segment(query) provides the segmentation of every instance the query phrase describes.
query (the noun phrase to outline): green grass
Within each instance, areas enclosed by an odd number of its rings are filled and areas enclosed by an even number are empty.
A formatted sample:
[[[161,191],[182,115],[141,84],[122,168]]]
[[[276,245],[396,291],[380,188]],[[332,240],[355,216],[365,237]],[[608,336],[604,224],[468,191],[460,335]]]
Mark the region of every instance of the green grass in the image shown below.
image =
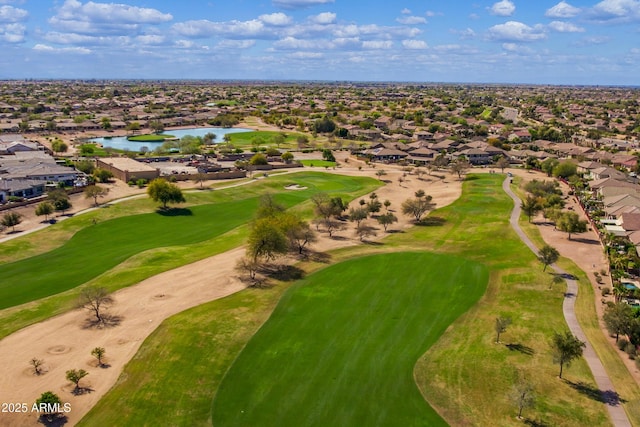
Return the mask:
[[[334,167],[336,166],[336,162],[327,161],[323,160],[301,160],[300,162],[306,167],[318,167],[322,168],[329,167]]]
[[[24,259],[0,265],[0,274],[4,278],[0,285],[0,307],[5,308],[25,303],[74,288],[93,279],[135,255],[159,248],[176,247],[180,248],[210,240],[246,223],[251,217],[257,205],[258,194],[272,191],[277,201],[289,207],[304,202],[315,192],[324,191],[350,198],[370,191],[379,185],[375,180],[322,174],[311,172],[285,176],[261,181],[260,185],[243,187],[241,191],[233,189],[214,192],[197,192],[188,194],[188,202],[197,205],[177,210],[178,215],[170,216],[155,212],[117,218],[90,225],[90,219],[78,217],[63,222],[64,227],[70,227],[74,221],[80,221],[86,226],[78,228],[72,238],[63,245],[49,251]],[[282,188],[293,180],[309,188],[303,191],[287,191]],[[8,242],[11,249],[7,254],[19,257],[20,241]],[[148,276],[156,273],[158,269],[148,268]],[[132,259],[133,264],[143,264]],[[187,252],[186,248],[177,252]],[[158,265],[157,260],[150,265]],[[212,198],[217,202],[211,204]]]
[[[292,148],[298,146],[296,141],[298,137],[303,135],[302,133],[290,132],[264,131],[252,131],[250,132],[241,132],[228,134],[230,139],[230,142],[237,147],[246,148],[251,147],[255,138],[262,139],[265,143],[266,146],[276,146],[272,142],[272,138],[277,135],[282,134],[286,135],[282,147]]]
[[[447,425],[426,403],[415,384],[412,371],[416,360],[440,336],[453,320],[475,303],[484,291],[488,276],[487,267],[451,256],[426,253],[395,253],[354,259],[327,268],[298,283],[285,294],[270,319],[246,346],[225,377],[214,400],[213,425],[308,426],[380,426]]]
[[[143,135],[128,136],[127,139],[128,141],[145,142],[162,142],[167,139],[172,139],[176,137],[168,134],[145,134]]]
[[[423,250],[437,251],[489,266],[490,273],[487,291],[477,304],[456,320],[417,363],[414,372],[418,386],[431,405],[452,425],[521,425],[507,396],[518,372],[532,380],[538,397],[535,406],[524,413],[530,425],[604,425],[608,423],[604,405],[557,378],[557,365],[553,364],[548,344],[550,333],[566,329],[561,310],[563,291],[560,286],[548,291],[550,279],[534,256],[518,239],[506,222],[513,202],[502,192],[500,175],[469,176],[464,184],[462,197],[453,204],[430,214],[434,225],[418,227],[388,237],[383,244],[344,248],[330,254],[334,263],[368,254]],[[269,316],[290,283],[276,282],[272,288],[248,290],[177,315],[165,321],[159,330],[147,339],[132,362],[127,365],[117,384],[85,418],[82,425],[211,425],[211,403],[223,376],[235,358],[246,361],[240,351]],[[566,377],[575,384],[583,383],[587,392],[594,382],[584,361],[578,359],[566,372]],[[262,354],[253,353],[255,363],[266,363],[260,359],[278,357],[269,350],[290,351],[285,343],[296,343],[286,334],[279,331]],[[364,318],[370,317],[368,310],[378,308],[379,320],[391,329],[399,319],[387,316],[381,306],[355,305],[350,308]],[[496,346],[493,324],[497,315],[511,315],[514,322]],[[347,273],[320,282],[321,289],[364,283]],[[311,295],[320,307],[309,306],[312,311],[344,307],[329,294]],[[305,399],[293,391],[309,378],[304,372],[285,394],[284,398]],[[284,317],[290,302],[305,297],[292,290],[278,310]],[[341,330],[351,330],[351,325],[344,323],[332,329],[334,342],[345,342]],[[349,403],[361,407],[371,394],[368,389],[363,394],[348,396]],[[287,373],[290,369],[287,364],[305,362],[290,358],[276,368]],[[307,263],[301,266],[307,271],[325,268],[325,264]],[[341,357],[330,353],[332,342],[326,345],[327,357]],[[381,352],[402,352],[404,345]],[[395,310],[393,299],[389,298],[386,309]],[[366,340],[366,336],[353,336],[354,343]],[[420,315],[412,311],[405,310],[404,316]],[[428,301],[419,309],[430,310]],[[243,393],[235,406],[246,400]],[[511,350],[504,344],[518,344]],[[302,326],[305,315],[298,315]],[[364,358],[361,363],[375,363]],[[431,269],[435,278],[438,269]],[[255,394],[261,390],[246,390]]]

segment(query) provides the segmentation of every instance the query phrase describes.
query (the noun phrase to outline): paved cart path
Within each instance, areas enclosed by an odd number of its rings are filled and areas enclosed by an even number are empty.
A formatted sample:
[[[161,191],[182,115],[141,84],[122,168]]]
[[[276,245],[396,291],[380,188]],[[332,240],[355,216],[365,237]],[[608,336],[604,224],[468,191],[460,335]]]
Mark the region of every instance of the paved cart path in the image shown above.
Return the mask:
[[[563,314],[570,330],[575,336],[586,343],[583,355],[594,377],[596,383],[601,393],[614,426],[621,427],[632,427],[626,413],[621,405],[617,394],[611,381],[600,360],[591,346],[578,322],[574,308],[578,290],[577,284],[568,273],[554,264],[552,267],[556,273],[560,274],[566,277],[567,287],[563,304]],[[507,178],[503,184],[503,189],[514,201],[514,207],[510,219],[510,224],[524,243],[537,255],[538,249],[523,231],[520,227],[518,222],[521,212],[521,200],[514,194],[509,185],[511,179]]]

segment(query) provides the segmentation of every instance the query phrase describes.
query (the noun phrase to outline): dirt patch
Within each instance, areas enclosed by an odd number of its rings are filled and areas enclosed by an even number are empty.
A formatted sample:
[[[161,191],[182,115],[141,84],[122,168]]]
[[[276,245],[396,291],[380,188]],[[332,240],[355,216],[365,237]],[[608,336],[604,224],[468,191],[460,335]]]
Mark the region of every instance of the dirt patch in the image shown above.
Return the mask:
[[[307,187],[301,186],[298,184],[291,184],[284,187],[287,190],[303,190],[307,189]]]

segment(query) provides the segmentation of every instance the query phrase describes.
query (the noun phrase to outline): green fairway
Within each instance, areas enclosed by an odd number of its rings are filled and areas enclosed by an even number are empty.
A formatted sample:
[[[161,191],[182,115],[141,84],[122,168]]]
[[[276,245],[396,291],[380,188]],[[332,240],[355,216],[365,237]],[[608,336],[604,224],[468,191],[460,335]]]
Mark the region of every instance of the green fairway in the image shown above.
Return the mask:
[[[306,167],[334,167],[336,166],[336,162],[327,161],[323,160],[301,160],[300,163],[301,163]]]
[[[270,146],[277,147],[273,142],[273,138],[277,135],[284,135],[284,140],[283,147],[295,147],[297,138],[304,135],[302,133],[290,132],[264,131],[252,131],[250,132],[241,132],[228,134],[231,143],[238,147],[244,147],[244,148],[252,146],[254,141],[258,140],[262,141],[265,146]]]
[[[299,283],[287,292],[269,320],[247,345],[225,377],[213,404],[213,424],[219,426],[387,426],[446,425],[424,400],[415,384],[412,368],[422,353],[440,336],[450,323],[477,301],[484,291],[489,271],[482,265],[451,256],[422,253],[395,253],[354,259],[322,270]]]
[[[213,238],[245,223],[251,218],[257,204],[257,196],[249,191],[250,197],[229,199],[243,194],[237,190],[229,190],[227,200],[211,204],[211,197],[224,200],[225,192],[189,195],[189,200],[196,203],[209,202],[202,205],[171,211],[169,215],[156,212],[113,219],[89,226],[77,232],[66,244],[51,251],[25,259],[0,265],[0,309],[10,307],[62,292],[80,285],[118,265],[133,255],[153,248],[193,244]],[[375,180],[314,173],[305,173],[266,181],[261,191],[272,191],[279,202],[289,207],[302,202],[318,191],[325,191],[340,194],[356,193],[373,184]],[[308,190],[291,192],[283,189],[285,183],[293,180],[303,184]]]

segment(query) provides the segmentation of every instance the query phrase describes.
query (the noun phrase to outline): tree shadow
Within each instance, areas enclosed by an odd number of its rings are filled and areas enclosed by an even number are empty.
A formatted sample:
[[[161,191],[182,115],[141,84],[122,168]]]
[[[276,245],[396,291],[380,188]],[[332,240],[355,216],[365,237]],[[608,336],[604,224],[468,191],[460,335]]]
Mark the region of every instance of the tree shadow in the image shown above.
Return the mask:
[[[559,274],[559,276],[566,280],[576,280],[577,282],[578,278],[577,277],[571,274],[565,273],[561,273],[563,274]]]
[[[321,263],[326,264],[331,262],[332,258],[331,254],[323,252],[309,251],[306,256],[306,257],[309,261]]]
[[[156,210],[157,213],[163,216],[171,217],[182,216],[192,216],[193,214],[191,210],[187,208],[177,208],[173,207],[175,208],[160,208]]]
[[[284,265],[280,266],[270,266],[264,267],[262,273],[271,278],[277,280],[286,282],[299,280],[303,278],[305,274],[304,270],[303,270],[298,267],[290,265]]]
[[[42,424],[48,427],[60,427],[65,425],[68,421],[68,417],[65,415],[59,413],[57,414],[41,414],[38,418],[38,423]]]
[[[446,219],[442,217],[432,216],[428,216],[424,218],[419,222],[415,224],[417,225],[422,226],[441,226],[445,224],[446,223]]]
[[[361,244],[362,243],[366,245],[373,246],[384,246],[384,242],[365,240],[361,240]]]
[[[8,235],[13,235],[23,233],[23,231],[21,230],[13,230],[6,233]]]
[[[475,176],[465,176],[464,181],[472,181],[480,179],[478,178],[480,177],[473,175]]]
[[[93,317],[86,318],[82,326],[83,329],[98,329],[114,327],[120,325],[123,318],[121,316],[106,314],[102,314],[102,320],[100,321]]]
[[[75,387],[71,392],[73,395],[78,396],[93,393],[91,392],[96,391],[90,387]]]
[[[542,421],[531,419],[525,418],[523,421],[525,425],[533,427],[550,427],[550,425]]]
[[[600,245],[600,242],[596,240],[587,238],[579,238],[573,237],[572,240],[573,241],[586,244],[593,245]]]
[[[536,353],[535,352],[532,348],[519,343],[513,343],[509,344],[506,344],[506,347],[511,351],[516,351],[520,353],[528,355],[532,355]]]
[[[601,390],[594,386],[581,381],[576,383],[563,379],[565,383],[571,386],[575,390],[593,400],[599,402],[612,406],[616,406],[628,402],[624,399],[622,399],[618,393],[612,390]]]

